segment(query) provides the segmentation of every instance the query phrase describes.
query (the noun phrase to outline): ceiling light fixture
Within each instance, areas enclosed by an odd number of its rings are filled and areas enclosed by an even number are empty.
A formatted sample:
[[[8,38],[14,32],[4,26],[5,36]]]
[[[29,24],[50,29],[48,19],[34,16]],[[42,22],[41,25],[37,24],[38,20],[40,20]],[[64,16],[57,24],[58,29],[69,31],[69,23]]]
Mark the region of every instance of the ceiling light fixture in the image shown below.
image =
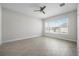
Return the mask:
[[[62,7],[66,4],[64,3],[62,3],[58,6]]]

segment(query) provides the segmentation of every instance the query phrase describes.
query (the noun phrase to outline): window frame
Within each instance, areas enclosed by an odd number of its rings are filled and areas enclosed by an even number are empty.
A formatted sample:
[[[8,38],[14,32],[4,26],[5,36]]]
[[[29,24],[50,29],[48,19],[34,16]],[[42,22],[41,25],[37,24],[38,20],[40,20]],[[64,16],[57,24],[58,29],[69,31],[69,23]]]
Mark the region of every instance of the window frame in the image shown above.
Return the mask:
[[[61,16],[60,18],[68,17],[66,18],[68,18],[67,23],[67,27],[68,31],[67,29],[68,32],[64,33],[60,32],[61,33],[56,32],[50,33],[52,32],[46,32],[46,30],[45,23],[51,20],[52,18],[44,21],[44,32],[48,34],[68,34],[69,32],[69,17],[67,16]],[[49,29],[49,31],[50,31],[50,30]]]

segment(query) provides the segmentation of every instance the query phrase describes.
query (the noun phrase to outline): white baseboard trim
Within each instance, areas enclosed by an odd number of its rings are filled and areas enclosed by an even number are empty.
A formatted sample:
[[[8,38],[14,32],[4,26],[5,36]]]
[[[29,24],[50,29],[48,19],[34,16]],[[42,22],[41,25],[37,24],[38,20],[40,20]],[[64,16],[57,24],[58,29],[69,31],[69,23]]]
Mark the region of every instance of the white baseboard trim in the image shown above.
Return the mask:
[[[44,36],[57,39],[67,40],[67,41],[78,42],[75,40],[65,39],[53,37],[45,35]]]
[[[37,37],[39,37],[43,35],[41,34],[37,35],[34,35],[25,37],[13,39],[1,42],[3,43],[1,44],[11,42],[19,40],[27,39]]]

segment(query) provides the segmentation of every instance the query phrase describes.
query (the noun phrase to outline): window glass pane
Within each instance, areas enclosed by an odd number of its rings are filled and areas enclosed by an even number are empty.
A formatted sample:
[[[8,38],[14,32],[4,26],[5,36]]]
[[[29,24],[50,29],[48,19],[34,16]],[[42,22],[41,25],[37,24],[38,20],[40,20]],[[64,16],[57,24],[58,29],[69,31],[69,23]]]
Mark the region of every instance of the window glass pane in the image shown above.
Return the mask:
[[[56,19],[50,20],[45,22],[45,32],[48,33],[68,33],[68,17],[64,16],[66,17],[59,18],[61,19]]]

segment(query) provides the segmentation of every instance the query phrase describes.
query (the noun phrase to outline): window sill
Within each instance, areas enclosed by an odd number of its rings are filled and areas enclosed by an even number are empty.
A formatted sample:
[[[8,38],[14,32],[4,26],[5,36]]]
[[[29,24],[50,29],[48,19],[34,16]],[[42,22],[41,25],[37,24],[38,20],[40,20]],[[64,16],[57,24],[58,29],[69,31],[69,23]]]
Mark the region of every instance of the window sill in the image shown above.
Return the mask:
[[[46,32],[46,34],[62,34],[67,35],[69,33],[52,33]]]

